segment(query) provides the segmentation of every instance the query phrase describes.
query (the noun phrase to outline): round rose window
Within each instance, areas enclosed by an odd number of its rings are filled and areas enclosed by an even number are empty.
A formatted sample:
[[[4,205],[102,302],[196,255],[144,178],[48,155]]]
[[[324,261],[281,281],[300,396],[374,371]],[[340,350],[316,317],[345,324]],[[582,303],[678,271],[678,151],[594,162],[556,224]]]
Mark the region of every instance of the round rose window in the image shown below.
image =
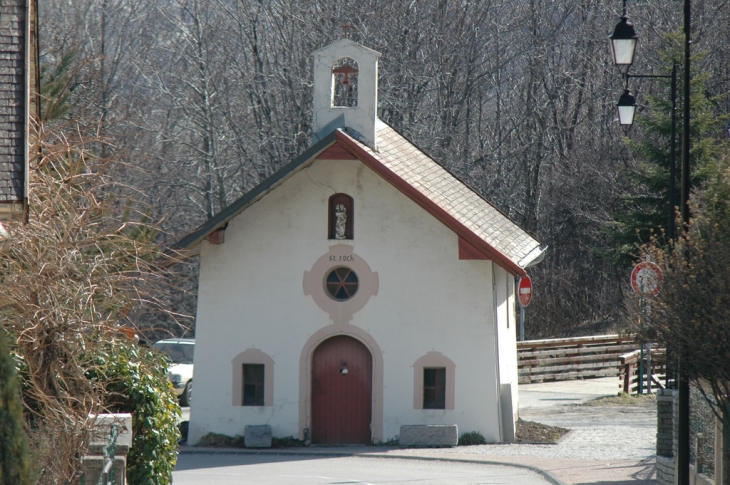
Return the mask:
[[[325,280],[325,286],[328,293],[331,297],[338,301],[344,301],[348,300],[354,296],[358,290],[359,282],[357,275],[350,268],[344,267],[338,267],[330,271]]]

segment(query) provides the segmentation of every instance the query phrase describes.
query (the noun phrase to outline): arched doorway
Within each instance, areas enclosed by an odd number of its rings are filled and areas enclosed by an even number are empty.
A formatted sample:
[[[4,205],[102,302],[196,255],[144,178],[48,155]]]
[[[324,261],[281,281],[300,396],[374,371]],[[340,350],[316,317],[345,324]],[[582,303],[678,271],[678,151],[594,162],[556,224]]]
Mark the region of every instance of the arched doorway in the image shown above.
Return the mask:
[[[369,350],[358,340],[347,336],[335,336],[324,341],[315,350],[312,361],[312,444],[371,444],[370,426],[372,415],[372,357]]]

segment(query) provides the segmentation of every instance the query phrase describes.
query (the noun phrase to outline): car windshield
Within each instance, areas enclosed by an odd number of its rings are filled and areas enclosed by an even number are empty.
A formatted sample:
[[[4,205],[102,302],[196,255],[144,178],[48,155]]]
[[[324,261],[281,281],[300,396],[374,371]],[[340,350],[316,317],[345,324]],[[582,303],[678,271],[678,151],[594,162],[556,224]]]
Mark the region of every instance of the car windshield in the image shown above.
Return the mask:
[[[188,344],[162,343],[157,343],[153,345],[153,347],[165,353],[171,360],[174,364],[193,364],[194,345]]]

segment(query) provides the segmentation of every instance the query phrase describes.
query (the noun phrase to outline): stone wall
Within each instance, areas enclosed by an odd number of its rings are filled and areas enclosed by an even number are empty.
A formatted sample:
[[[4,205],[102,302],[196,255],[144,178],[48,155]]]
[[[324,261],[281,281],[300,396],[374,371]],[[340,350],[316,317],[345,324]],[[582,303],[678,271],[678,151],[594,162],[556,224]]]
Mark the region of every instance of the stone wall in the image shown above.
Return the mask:
[[[675,463],[674,458],[657,455],[656,458],[656,481],[661,485],[673,485],[675,473],[674,470]]]
[[[674,485],[675,472],[674,449],[676,449],[677,438],[676,429],[674,425],[677,419],[678,405],[678,399],[674,399],[677,395],[678,391],[669,389],[657,389],[657,420],[656,451],[656,479],[659,484],[664,485]]]
[[[657,393],[657,434],[656,455],[664,457],[673,457],[674,442],[676,438],[674,432],[674,424],[675,408],[674,404],[676,391],[669,389],[659,389]]]
[[[661,485],[675,485],[676,467],[674,452],[677,448],[677,430],[674,424],[678,422],[678,390],[660,389],[657,393],[657,416],[656,481]],[[724,472],[721,445],[723,437],[723,426],[721,421],[715,417],[715,427],[713,438],[715,442],[715,459],[710,469],[714,473],[714,477],[706,475],[700,471],[707,471],[707,467],[698,471],[695,465],[690,465],[690,485],[719,485],[724,481],[728,483]],[[695,438],[693,442],[696,448],[700,443]],[[695,449],[694,456],[699,454]]]

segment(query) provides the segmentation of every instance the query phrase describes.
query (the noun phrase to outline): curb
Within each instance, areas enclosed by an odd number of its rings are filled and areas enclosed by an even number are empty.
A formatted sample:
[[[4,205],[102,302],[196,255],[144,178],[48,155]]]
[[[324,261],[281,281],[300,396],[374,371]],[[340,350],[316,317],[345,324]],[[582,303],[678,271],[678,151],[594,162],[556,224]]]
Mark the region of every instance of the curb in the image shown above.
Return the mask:
[[[310,456],[333,457],[354,456],[364,458],[379,458],[409,460],[436,461],[446,462],[505,466],[515,467],[529,470],[536,473],[544,478],[553,485],[566,485],[547,471],[534,466],[516,463],[469,459],[400,455],[392,455],[385,453],[373,453],[326,451],[295,451],[290,449],[286,451],[272,450],[254,450],[223,448],[199,448],[186,446],[179,449],[179,455],[258,455],[263,456],[267,455],[282,456]]]

